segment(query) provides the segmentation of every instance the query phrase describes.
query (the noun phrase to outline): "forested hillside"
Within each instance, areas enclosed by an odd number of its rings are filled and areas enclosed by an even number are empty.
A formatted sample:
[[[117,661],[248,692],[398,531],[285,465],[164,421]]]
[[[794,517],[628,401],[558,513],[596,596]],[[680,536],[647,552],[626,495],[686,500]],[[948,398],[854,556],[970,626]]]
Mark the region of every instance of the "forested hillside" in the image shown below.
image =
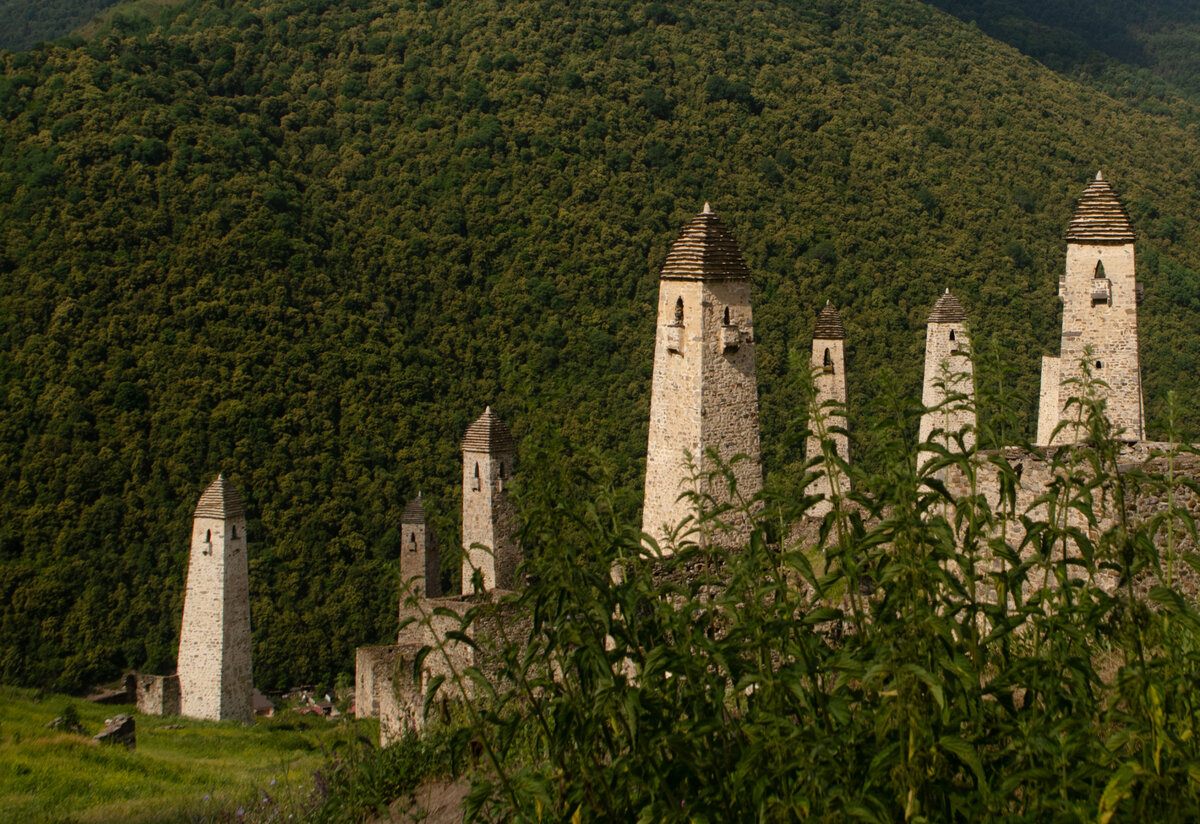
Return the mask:
[[[53,40],[62,37],[86,22],[99,12],[114,4],[117,0],[0,0],[0,48],[26,49],[41,41]]]
[[[864,417],[888,382],[917,395],[926,314],[946,286],[962,298],[979,342],[994,341],[1013,368],[1031,435],[1041,355],[1058,351],[1056,285],[1072,203],[1099,167],[1128,204],[1139,236],[1143,360],[1151,435],[1162,434],[1167,389],[1195,398],[1200,364],[1200,141],[1195,130],[1064,79],[960,21],[919,2],[862,0],[843,4],[701,3],[391,2],[385,0],[190,1],[167,29],[0,54],[0,508],[0,679],[71,688],[129,667],[173,667],[191,511],[201,490],[222,469],[239,488],[249,509],[256,680],[264,687],[323,678],[352,668],[352,648],[395,632],[397,522],[406,500],[422,489],[445,546],[458,542],[459,437],[489,402],[528,446],[550,431],[600,455],[626,490],[641,488],[658,269],[679,227],[709,199],[741,242],[753,281],[765,465],[775,483],[798,477],[802,374],[816,311],[831,298],[847,326],[851,411]],[[1185,410],[1188,434],[1200,437],[1200,410]],[[859,427],[853,454],[870,451]]]

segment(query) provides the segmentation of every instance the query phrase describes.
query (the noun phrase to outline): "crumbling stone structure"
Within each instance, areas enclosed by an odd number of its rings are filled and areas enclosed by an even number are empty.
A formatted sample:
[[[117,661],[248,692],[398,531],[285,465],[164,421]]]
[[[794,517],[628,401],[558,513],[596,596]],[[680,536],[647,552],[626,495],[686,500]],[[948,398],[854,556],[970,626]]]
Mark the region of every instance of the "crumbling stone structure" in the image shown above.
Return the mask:
[[[839,315],[831,302],[827,301],[817,318],[812,344],[811,368],[814,378],[814,412],[809,421],[810,434],[806,442],[806,457],[810,461],[822,454],[822,441],[832,441],[836,455],[844,462],[849,463],[849,441],[846,432],[847,422],[845,410],[847,400],[844,345],[845,331]],[[832,508],[834,495],[846,495],[850,492],[849,480],[844,471],[835,467],[816,466],[819,475],[806,489],[807,494],[824,496],[808,512],[815,517],[822,517]]]
[[[181,714],[181,688],[178,674],[165,676],[138,674],[136,678],[136,711],[144,715],[167,716],[176,716]]]
[[[462,588],[465,593],[471,591],[476,570],[481,574],[482,591],[513,588],[520,554],[515,535],[515,514],[507,491],[515,461],[515,445],[508,427],[489,408],[467,429],[463,442],[463,508],[462,513],[463,547]]]
[[[730,465],[739,493],[747,498],[759,492],[762,486],[753,324],[750,295],[750,272],[726,226],[706,202],[702,212],[684,227],[661,269],[642,527],[665,554],[671,552],[672,533],[687,518],[696,516],[694,504],[680,495],[689,491],[711,496],[716,504],[729,500],[729,489],[724,477],[695,486],[694,480],[717,468],[706,452],[713,450],[724,463],[744,454],[745,458]],[[737,545],[749,535],[748,518],[730,517],[732,531],[712,536],[712,540]]]
[[[401,518],[402,544],[400,562],[401,580],[403,584],[411,584],[410,594],[434,598],[441,596],[440,557],[435,534],[426,522],[422,497],[419,493],[406,507]]]
[[[933,308],[927,323],[922,404],[928,410],[920,417],[919,444],[936,443],[953,453],[961,452],[956,434],[963,433],[962,448],[968,452],[975,444],[975,416],[973,367],[965,313],[960,302],[947,288]],[[932,452],[921,452],[918,461],[919,467],[934,456]]]
[[[1105,400],[1107,418],[1123,440],[1136,441],[1144,439],[1144,410],[1137,336],[1137,309],[1142,293],[1135,274],[1134,235],[1126,210],[1099,172],[1085,189],[1068,228],[1065,272],[1059,283],[1059,296],[1064,306],[1060,357],[1043,357],[1037,441],[1041,445],[1070,443],[1083,436],[1071,422],[1076,416],[1066,408],[1070,398],[1081,396],[1085,354],[1088,371],[1108,387],[1097,387],[1098,395]]]
[[[245,513],[239,493],[221,474],[200,497],[194,515],[178,662],[178,672],[182,715],[195,718],[253,723],[250,617]]]

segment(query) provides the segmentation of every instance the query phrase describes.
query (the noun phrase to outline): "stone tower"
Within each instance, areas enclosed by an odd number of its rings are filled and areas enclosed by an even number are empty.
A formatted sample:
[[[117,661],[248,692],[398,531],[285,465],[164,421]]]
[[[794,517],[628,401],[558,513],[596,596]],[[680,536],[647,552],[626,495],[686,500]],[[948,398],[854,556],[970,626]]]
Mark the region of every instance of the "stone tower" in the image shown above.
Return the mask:
[[[441,596],[440,573],[440,556],[435,535],[426,522],[422,498],[419,493],[406,507],[401,518],[401,546],[400,569],[402,586],[412,581],[411,593],[419,597],[436,598]]]
[[[818,316],[813,336],[811,367],[814,377],[814,410],[820,410],[824,421],[820,424],[810,415],[809,429],[814,432],[807,438],[806,457],[811,460],[822,455],[822,440],[832,440],[837,456],[849,463],[849,442],[845,432],[847,424],[845,410],[847,396],[846,387],[844,345],[845,333],[840,316],[828,300]],[[849,482],[844,472],[836,470],[833,476],[825,474],[825,466],[816,466],[815,470],[822,473],[806,490],[806,494],[823,495],[825,499],[815,505],[809,512],[816,517],[821,517],[831,510],[835,484],[840,495],[849,494]]]
[[[462,589],[464,594],[472,592],[472,581],[476,568],[482,573],[482,590],[513,589],[515,582],[515,572],[521,557],[515,539],[515,518],[507,490],[515,458],[515,445],[509,429],[489,408],[467,429],[463,443],[463,554]]]
[[[706,203],[702,212],[686,225],[670,250],[661,272],[653,375],[642,530],[669,552],[665,540],[686,518],[695,515],[693,504],[679,495],[694,488],[689,479],[715,469],[705,451],[712,448],[726,463],[741,453],[747,457],[731,465],[740,495],[748,497],[760,492],[762,481],[753,327],[750,296],[750,274],[737,245],[724,224]],[[712,537],[721,544],[739,545],[750,532],[746,517],[726,517],[733,530]],[[729,499],[728,485],[722,480],[697,492],[712,494],[718,503]],[[689,454],[694,468],[687,466]]]
[[[928,319],[927,328],[922,404],[928,411],[923,414],[920,421],[919,444],[932,440],[955,452],[959,451],[957,441],[951,436],[970,426],[964,438],[964,445],[968,450],[975,444],[975,420],[973,368],[964,311],[959,301],[947,289],[937,302]],[[934,455],[926,452],[919,452],[918,468]]]
[[[192,718],[253,722],[250,618],[245,516],[242,500],[232,485],[221,474],[200,496],[194,515],[178,661],[181,714]]]
[[[1137,441],[1144,438],[1144,413],[1137,334],[1137,309],[1141,292],[1135,276],[1134,235],[1126,210],[1100,172],[1085,189],[1068,228],[1065,272],[1059,283],[1059,297],[1064,307],[1060,357],[1043,357],[1037,441],[1040,445],[1069,443],[1078,436],[1070,424],[1053,435],[1061,419],[1072,420],[1076,410],[1066,410],[1068,400],[1081,394],[1076,382],[1083,374],[1081,364],[1087,347],[1091,347],[1088,363],[1093,377],[1105,383],[1108,388],[1099,387],[1110,423],[1123,440]]]

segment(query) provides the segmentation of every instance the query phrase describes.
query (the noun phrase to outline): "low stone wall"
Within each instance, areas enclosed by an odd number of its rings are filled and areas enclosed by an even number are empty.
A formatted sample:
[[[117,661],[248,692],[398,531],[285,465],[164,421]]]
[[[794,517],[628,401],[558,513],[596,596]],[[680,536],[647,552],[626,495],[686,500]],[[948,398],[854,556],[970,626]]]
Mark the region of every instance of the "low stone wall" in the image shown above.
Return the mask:
[[[179,716],[181,708],[180,682],[177,675],[164,676],[136,674],[136,711],[144,715],[165,716]]]

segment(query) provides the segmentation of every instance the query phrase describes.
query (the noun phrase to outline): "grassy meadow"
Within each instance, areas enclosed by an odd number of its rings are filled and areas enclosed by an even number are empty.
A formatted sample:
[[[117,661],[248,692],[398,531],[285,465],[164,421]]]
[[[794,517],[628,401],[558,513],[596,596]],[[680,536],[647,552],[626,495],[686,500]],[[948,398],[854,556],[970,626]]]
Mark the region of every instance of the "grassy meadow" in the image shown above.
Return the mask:
[[[234,724],[137,715],[137,749],[97,744],[91,737],[102,729],[105,719],[121,712],[132,714],[132,706],[100,706],[78,699],[0,686],[0,822],[135,822],[264,821],[299,818],[320,794],[315,776],[328,754],[361,730],[368,739],[377,734],[351,718],[333,721],[287,713],[274,719],[261,719],[250,728]],[[80,734],[57,731],[46,726],[69,705],[75,708],[85,732]]]

